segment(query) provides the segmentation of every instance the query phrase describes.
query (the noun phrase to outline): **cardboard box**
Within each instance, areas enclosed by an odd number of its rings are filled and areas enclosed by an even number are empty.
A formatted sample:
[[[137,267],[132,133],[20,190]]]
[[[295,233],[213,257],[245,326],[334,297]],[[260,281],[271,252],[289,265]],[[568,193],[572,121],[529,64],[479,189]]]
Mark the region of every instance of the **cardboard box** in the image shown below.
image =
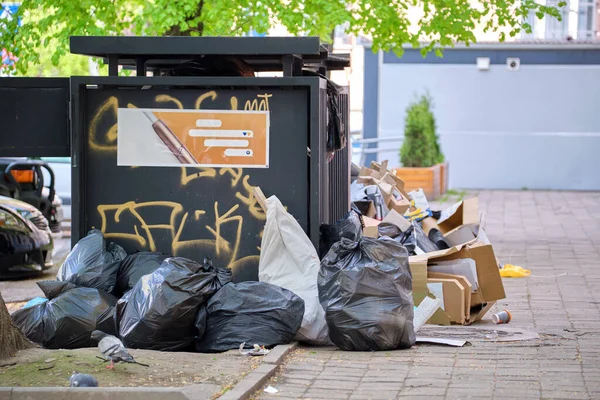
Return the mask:
[[[371,218],[363,216],[363,221],[364,225],[363,230],[363,236],[377,239],[378,237],[378,226],[381,222],[381,221]]]
[[[467,320],[465,301],[465,297],[467,292],[464,286],[456,279],[428,278],[427,283],[428,290],[437,298],[443,300],[442,308],[448,316],[451,323],[464,324]]]
[[[472,224],[467,225],[463,225],[445,234],[444,237],[447,243],[451,246],[457,246],[466,244],[471,242],[477,238],[478,225]]]
[[[370,218],[374,218],[376,215],[376,209],[374,205],[373,201],[367,200],[363,200],[365,201],[358,201],[354,202],[354,203],[358,209],[362,214],[362,215]]]
[[[491,244],[474,243],[461,246],[456,246],[449,249],[410,257],[409,261],[413,275],[413,298],[417,306],[425,296],[430,295],[427,285],[415,280],[415,276],[420,278],[427,277],[427,265],[436,261],[443,261],[470,258],[475,261],[477,270],[478,290],[471,293],[471,308],[465,322],[467,324],[480,320],[496,301],[506,297],[495,256]]]
[[[379,164],[375,162],[371,162],[369,170],[375,172],[379,178],[379,179],[383,179],[387,175],[389,175],[389,179],[392,179],[395,183],[396,188],[400,191],[404,198],[409,199],[410,197],[405,189],[405,185],[404,181],[395,174],[387,169],[388,162],[387,160]]]
[[[403,232],[410,228],[411,225],[409,221],[405,219],[402,215],[391,209],[387,216],[381,221],[371,218],[363,217],[364,226],[363,231],[363,236],[378,238],[378,228],[379,224],[384,223],[388,223],[392,224],[396,226]]]
[[[437,223],[439,229],[444,235],[463,225],[476,224],[480,224],[480,217],[477,197],[462,201],[443,211],[441,216]]]

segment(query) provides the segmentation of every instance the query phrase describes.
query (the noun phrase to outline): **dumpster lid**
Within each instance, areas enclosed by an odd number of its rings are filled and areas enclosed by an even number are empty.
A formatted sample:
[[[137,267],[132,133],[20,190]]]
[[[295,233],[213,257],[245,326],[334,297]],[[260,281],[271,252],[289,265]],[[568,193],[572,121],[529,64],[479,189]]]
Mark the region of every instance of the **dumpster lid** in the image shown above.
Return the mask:
[[[190,37],[106,36],[70,36],[70,53],[101,58],[125,67],[139,65],[141,59],[147,69],[159,69],[170,68],[178,64],[203,55],[239,56],[257,71],[274,71],[281,70],[284,57],[293,57],[305,66],[314,66],[323,67],[329,70],[339,70],[349,66],[349,54],[330,55],[327,49],[321,45],[319,37]]]

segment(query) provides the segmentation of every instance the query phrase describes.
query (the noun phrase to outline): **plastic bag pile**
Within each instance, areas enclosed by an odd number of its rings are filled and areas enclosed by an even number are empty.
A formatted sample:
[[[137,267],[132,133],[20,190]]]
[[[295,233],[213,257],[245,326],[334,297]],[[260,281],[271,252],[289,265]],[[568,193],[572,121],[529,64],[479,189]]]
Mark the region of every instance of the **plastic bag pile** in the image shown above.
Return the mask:
[[[408,260],[410,246],[422,246],[423,234],[418,225],[406,233],[384,226],[388,236],[377,239],[362,237],[362,220],[354,209],[337,224],[321,226],[320,258],[314,246],[294,217],[287,212],[276,196],[264,200],[267,219],[262,239],[258,282],[233,283],[231,270],[214,266],[209,258],[200,263],[186,258],[172,257],[159,253],[142,252],[128,255],[115,243],[107,243],[100,231],[93,230],[75,246],[58,272],[57,281],[39,283],[47,299],[38,299],[12,315],[14,320],[29,339],[48,348],[72,348],[92,346],[91,331],[99,330],[118,336],[128,348],[170,351],[220,352],[239,348],[241,343],[271,347],[296,340],[319,345],[334,344],[344,350],[365,351],[407,348],[414,344],[412,281]]]
[[[304,314],[304,300],[288,290],[268,283],[233,284],[231,270],[213,266],[208,258],[202,263],[179,257],[170,257],[161,253],[141,252],[129,255],[118,245],[107,242],[100,231],[93,230],[77,243],[59,270],[57,280],[38,283],[47,299],[37,299],[11,315],[15,323],[31,341],[49,349],[90,347],[97,345],[90,337],[92,331],[97,330],[120,337],[128,348],[167,351],[194,350],[214,352],[237,349],[243,341],[250,347],[255,343],[268,346],[289,343],[297,333]]]

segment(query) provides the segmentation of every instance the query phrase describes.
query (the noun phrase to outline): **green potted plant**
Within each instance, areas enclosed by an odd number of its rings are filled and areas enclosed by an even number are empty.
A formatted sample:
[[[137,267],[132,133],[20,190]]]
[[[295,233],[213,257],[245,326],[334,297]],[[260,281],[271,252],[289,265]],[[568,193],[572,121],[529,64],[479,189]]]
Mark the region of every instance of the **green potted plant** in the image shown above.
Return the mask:
[[[432,111],[432,98],[426,93],[420,96],[407,107],[405,123],[405,136],[400,152],[402,167],[396,169],[396,175],[403,180],[407,191],[422,188],[428,198],[435,199],[447,191],[448,175],[448,166],[441,151],[436,126],[435,117]]]

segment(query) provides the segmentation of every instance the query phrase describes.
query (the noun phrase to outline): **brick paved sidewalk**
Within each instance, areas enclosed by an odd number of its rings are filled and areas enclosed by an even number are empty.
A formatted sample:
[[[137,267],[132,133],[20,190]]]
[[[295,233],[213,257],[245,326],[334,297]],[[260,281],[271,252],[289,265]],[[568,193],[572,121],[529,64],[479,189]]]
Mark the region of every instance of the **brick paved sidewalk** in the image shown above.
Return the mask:
[[[487,399],[600,399],[600,193],[545,192],[529,191],[487,191],[479,193],[480,206],[485,212],[485,228],[500,261],[522,266],[533,271],[529,278],[503,279],[508,297],[497,304],[497,308],[508,308],[514,317],[509,326],[539,332],[540,340],[516,342],[473,342],[472,346],[460,348],[420,345],[408,350],[370,353],[343,352],[333,348],[316,348],[302,347],[290,356],[278,375],[268,383],[279,390],[278,394],[256,393],[257,398],[371,399],[419,398],[462,399],[468,398]]]

